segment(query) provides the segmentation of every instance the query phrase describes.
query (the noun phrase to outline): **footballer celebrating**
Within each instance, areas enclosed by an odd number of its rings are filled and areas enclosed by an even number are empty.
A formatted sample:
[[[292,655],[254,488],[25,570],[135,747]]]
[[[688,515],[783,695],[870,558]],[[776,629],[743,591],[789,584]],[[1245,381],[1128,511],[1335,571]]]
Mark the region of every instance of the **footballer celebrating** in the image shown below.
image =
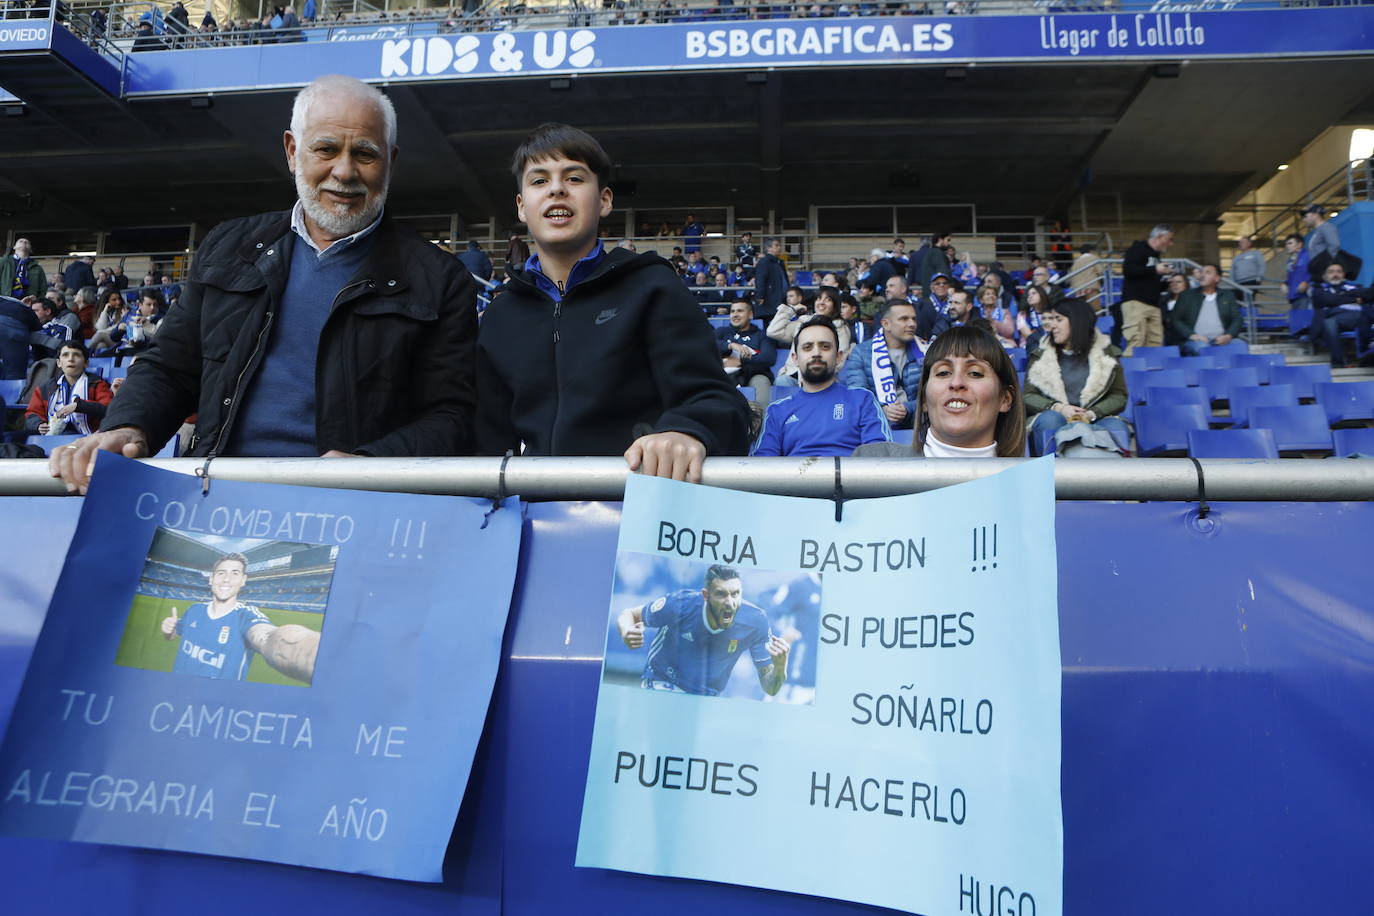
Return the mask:
[[[725,687],[738,659],[746,653],[755,665],[762,689],[771,696],[777,695],[785,681],[789,642],[773,634],[764,610],[742,599],[740,573],[732,567],[718,564],[708,568],[702,590],[682,589],[642,606],[627,608],[617,617],[617,628],[624,643],[633,650],[643,647],[645,626],[657,628],[642,677],[644,688],[717,697]]]
[[[256,607],[239,602],[238,597],[247,580],[247,559],[240,553],[231,553],[218,558],[208,575],[213,600],[191,605],[184,616],[178,617],[176,607],[161,623],[161,631],[168,640],[181,636],[181,645],[172,671],[214,678],[241,680],[246,678],[255,653],[261,654],[267,663],[282,674],[308,683],[312,681],[320,634],[308,628],[292,624],[277,627]]]

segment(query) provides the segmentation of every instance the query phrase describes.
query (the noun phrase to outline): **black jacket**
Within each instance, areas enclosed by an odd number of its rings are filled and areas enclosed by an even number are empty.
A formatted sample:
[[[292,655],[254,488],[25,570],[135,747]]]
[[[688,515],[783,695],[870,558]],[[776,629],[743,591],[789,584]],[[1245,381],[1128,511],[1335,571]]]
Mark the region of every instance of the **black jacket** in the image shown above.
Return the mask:
[[[764,254],[757,262],[754,279],[755,291],[755,303],[754,310],[756,317],[763,319],[771,318],[776,312],[778,306],[784,301],[788,284],[786,271],[779,259],[772,255]]]
[[[617,456],[645,432],[679,431],[701,440],[710,455],[744,455],[747,450],[748,404],[725,376],[711,327],[671,266],[657,255],[612,248],[589,277],[573,286],[558,305],[522,269],[512,266],[506,290],[494,300],[483,317],[478,342],[477,369],[479,396],[476,433],[478,454],[501,455],[508,449],[534,456]]]
[[[321,331],[316,364],[316,444],[321,453],[333,449],[378,456],[470,455],[474,401],[475,283],[457,259],[384,217],[365,266],[339,293]],[[178,305],[168,313],[150,347],[138,358],[101,428],[143,427],[154,449],[170,437],[188,414],[199,412],[188,456],[222,455],[240,403],[266,352],[274,307],[286,287],[294,238],[288,213],[270,213],[227,222],[213,230],[198,251]]]
[[[1159,254],[1146,241],[1138,240],[1133,243],[1123,255],[1121,301],[1138,301],[1146,304],[1158,306],[1163,285],[1163,281],[1155,266],[1159,263]]]

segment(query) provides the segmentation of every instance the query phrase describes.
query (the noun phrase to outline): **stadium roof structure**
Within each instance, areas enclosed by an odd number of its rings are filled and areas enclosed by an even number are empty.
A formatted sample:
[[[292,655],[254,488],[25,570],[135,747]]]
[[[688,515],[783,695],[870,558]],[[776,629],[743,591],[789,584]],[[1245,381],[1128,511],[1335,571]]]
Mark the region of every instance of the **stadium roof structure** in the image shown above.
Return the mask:
[[[407,215],[455,212],[468,222],[515,223],[509,155],[530,128],[548,119],[571,122],[596,134],[616,164],[617,207],[649,208],[734,206],[739,216],[805,217],[811,205],[974,203],[982,213],[1028,216],[1060,214],[1081,191],[1116,196],[1129,220],[1211,221],[1329,125],[1374,120],[1374,57],[1302,60],[1214,60],[1165,65],[1146,62],[806,68],[508,78],[392,84],[386,90],[397,106],[402,159],[392,188],[392,212]],[[7,117],[0,169],[0,217],[23,231],[195,224],[202,233],[225,218],[289,206],[295,197],[281,145],[292,92],[254,91],[188,98],[96,99],[53,78],[32,81],[20,117]]]

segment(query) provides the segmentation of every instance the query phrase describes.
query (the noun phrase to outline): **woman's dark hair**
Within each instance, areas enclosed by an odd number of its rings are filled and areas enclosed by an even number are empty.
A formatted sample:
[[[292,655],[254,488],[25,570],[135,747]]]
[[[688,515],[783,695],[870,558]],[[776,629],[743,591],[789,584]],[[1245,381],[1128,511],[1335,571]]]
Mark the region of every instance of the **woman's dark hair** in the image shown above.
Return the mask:
[[[1056,303],[1052,303],[1045,308],[1044,312],[1055,312],[1063,316],[1069,321],[1070,327],[1069,339],[1066,346],[1055,345],[1059,350],[1068,349],[1075,353],[1087,354],[1091,348],[1096,335],[1096,314],[1091,305],[1081,298],[1065,298]]]
[[[1022,303],[1025,308],[1033,309],[1029,302],[1029,293],[1033,289],[1037,292],[1043,305],[1041,310],[1047,310],[1051,301],[1051,296],[1049,291],[1045,286],[1041,285],[1028,284],[1024,293]]]
[[[959,326],[940,334],[925,353],[917,398],[918,412],[912,450],[923,455],[923,446],[930,427],[928,414],[924,407],[925,392],[932,369],[938,362],[955,357],[971,357],[986,363],[991,367],[1003,390],[1012,394],[1011,408],[998,414],[994,433],[998,457],[1024,457],[1026,434],[1025,413],[1019,379],[1014,365],[995,335],[974,327]]]
[[[835,287],[827,286],[821,286],[816,291],[813,298],[813,309],[818,307],[820,298],[824,297],[831,301],[834,306],[834,314],[830,317],[838,318],[841,299],[839,291]]]
[[[517,149],[512,159],[512,170],[518,189],[521,185],[524,172],[530,163],[554,159],[560,157],[586,165],[596,177],[600,188],[606,188],[610,185],[611,161],[603,148],[590,134],[569,125],[550,122],[535,128]]]

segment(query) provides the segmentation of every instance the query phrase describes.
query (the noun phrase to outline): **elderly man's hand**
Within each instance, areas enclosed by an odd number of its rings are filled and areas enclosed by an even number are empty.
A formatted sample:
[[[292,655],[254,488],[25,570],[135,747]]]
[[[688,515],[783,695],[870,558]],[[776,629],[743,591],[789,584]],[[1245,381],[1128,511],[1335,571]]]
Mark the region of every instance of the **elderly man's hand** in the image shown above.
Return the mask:
[[[643,436],[633,442],[624,454],[631,471],[639,471],[648,476],[655,476],[696,483],[700,483],[702,466],[705,456],[705,446],[694,437],[678,432],[664,432]]]
[[[145,458],[151,453],[145,433],[137,427],[125,427],[119,429],[96,433],[53,451],[49,458],[49,469],[52,476],[63,480],[69,493],[86,493],[90,476],[94,467],[96,453],[101,450],[112,452],[130,458]]]

